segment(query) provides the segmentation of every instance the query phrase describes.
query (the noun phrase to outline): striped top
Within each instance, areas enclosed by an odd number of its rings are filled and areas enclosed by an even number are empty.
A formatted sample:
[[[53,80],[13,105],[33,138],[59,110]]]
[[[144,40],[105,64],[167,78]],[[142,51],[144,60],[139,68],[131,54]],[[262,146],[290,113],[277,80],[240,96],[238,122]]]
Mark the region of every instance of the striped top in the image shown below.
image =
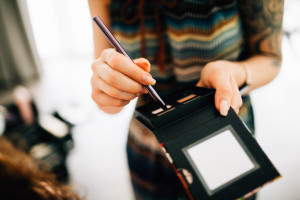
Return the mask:
[[[174,7],[166,6],[167,2],[171,2],[175,0],[144,0],[143,13],[145,21],[145,32],[146,54],[151,64],[151,73],[154,78],[158,80],[167,80],[174,77],[177,82],[182,83],[197,80],[199,80],[202,67],[209,62],[222,59],[225,60],[238,60],[244,47],[243,31],[239,11],[238,0],[182,0]],[[111,30],[131,58],[136,58],[141,57],[140,48],[141,50],[141,19],[137,17],[139,0],[132,0],[125,6],[121,6],[128,0],[112,0],[110,5],[111,21]],[[159,46],[157,33],[154,6],[153,2],[158,2],[159,16],[159,26],[162,28],[166,59],[165,71],[161,72],[154,58]],[[126,21],[132,21],[132,23],[126,23]]]
[[[217,60],[239,60],[244,51],[244,42],[241,18],[239,14],[239,0],[234,0],[115,0],[111,0],[110,8],[111,18],[111,30],[132,59],[141,57],[141,50],[144,44],[146,53],[146,57],[151,63],[151,74],[158,81],[154,87],[161,96],[166,95],[181,86],[200,80],[201,69],[209,62]],[[152,132],[144,126],[133,117],[130,123],[128,140],[127,145],[127,155],[131,178],[135,196],[136,199],[177,199],[183,193],[171,166],[167,160],[163,151]],[[250,129],[254,130],[254,122],[250,99],[248,96],[243,98],[243,105],[240,109],[239,115],[244,121]],[[163,73],[158,65],[156,54],[161,51],[162,40],[165,52],[165,69]],[[140,95],[137,106],[145,103],[150,97],[150,95]],[[158,28],[162,29],[162,34],[158,34]],[[171,6],[172,2],[178,2],[175,6]],[[140,35],[144,35],[144,41]],[[153,2],[159,3],[154,5]]]
[[[141,33],[143,29],[141,22],[144,17],[144,33],[146,52],[146,58],[151,62],[151,74],[158,81],[154,86],[155,90],[163,97],[178,89],[179,87],[199,81],[202,67],[209,62],[217,60],[239,60],[244,52],[244,43],[242,20],[239,14],[239,0],[179,0],[176,6],[167,5],[177,0],[111,0],[110,5],[111,30],[132,59],[141,57]],[[129,129],[129,136],[135,138],[136,142],[153,150],[159,152],[160,148],[153,134],[143,126],[133,117]],[[157,30],[157,21],[163,33],[163,40],[165,47],[165,68],[164,73],[160,70],[155,58],[155,54],[160,46]],[[251,106],[249,97],[246,104],[244,100],[243,106],[240,110],[240,115],[244,119],[252,112],[247,112]],[[139,96],[137,106],[141,105],[149,100],[152,101],[149,94]],[[157,2],[158,6],[156,8],[153,2]],[[159,20],[157,20],[157,13],[159,13]],[[142,6],[143,10],[137,8]]]

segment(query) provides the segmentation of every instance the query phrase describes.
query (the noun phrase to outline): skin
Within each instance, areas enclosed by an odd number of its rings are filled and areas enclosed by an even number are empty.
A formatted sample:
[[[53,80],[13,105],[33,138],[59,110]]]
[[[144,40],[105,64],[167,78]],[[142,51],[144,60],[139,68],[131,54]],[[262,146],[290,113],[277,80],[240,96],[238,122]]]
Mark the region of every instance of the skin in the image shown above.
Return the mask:
[[[240,1],[240,12],[242,16],[246,40],[250,55],[250,57],[244,61],[236,62],[221,60],[211,62],[205,65],[201,73],[201,79],[196,86],[212,88],[216,89],[215,100],[215,105],[222,115],[226,116],[230,105],[238,114],[239,109],[243,103],[238,88],[246,82],[247,76],[247,72],[243,66],[246,66],[248,70],[248,78],[251,73],[250,90],[258,88],[265,85],[274,79],[280,71],[281,61],[282,20],[284,2],[280,0],[266,0],[262,1],[256,0],[252,1]],[[112,49],[106,39],[94,24],[93,26],[95,54],[96,59],[92,65],[93,75],[91,79],[92,92],[91,96],[95,103],[104,111],[108,113],[117,113],[133,99],[142,93],[147,93],[141,86],[148,84],[156,84],[149,73],[150,69],[150,64],[147,59],[141,58],[134,60],[135,65],[125,57]],[[90,12],[92,17],[98,14],[105,24],[110,25],[107,1],[89,0]]]

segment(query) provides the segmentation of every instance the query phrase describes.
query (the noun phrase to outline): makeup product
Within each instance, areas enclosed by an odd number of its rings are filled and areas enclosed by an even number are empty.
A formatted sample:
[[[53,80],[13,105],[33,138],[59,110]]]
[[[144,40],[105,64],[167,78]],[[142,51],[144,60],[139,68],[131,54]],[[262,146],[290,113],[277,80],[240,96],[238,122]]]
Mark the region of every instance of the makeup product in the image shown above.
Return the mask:
[[[108,29],[102,21],[99,16],[95,16],[93,19],[93,20],[104,34],[110,43],[116,50],[117,51],[125,56],[133,62],[121,45],[119,43],[117,40]],[[167,109],[165,102],[163,101],[151,85],[147,85],[143,87],[145,87],[153,99],[159,104],[161,108],[166,109]]]
[[[149,103],[137,108],[135,112],[135,117],[143,124],[151,130],[162,147],[168,159],[182,183],[190,199],[222,200],[227,199],[236,199],[250,196],[256,192],[264,185],[280,177],[280,175],[259,145],[246,126],[231,107],[226,117],[220,115],[215,108],[214,101],[215,90],[196,87],[188,87],[174,93],[165,98],[170,107],[166,110],[158,110],[157,104]]]
[[[6,118],[5,120],[6,115],[6,111],[7,112],[5,107],[0,105],[0,136],[4,133],[6,124]]]

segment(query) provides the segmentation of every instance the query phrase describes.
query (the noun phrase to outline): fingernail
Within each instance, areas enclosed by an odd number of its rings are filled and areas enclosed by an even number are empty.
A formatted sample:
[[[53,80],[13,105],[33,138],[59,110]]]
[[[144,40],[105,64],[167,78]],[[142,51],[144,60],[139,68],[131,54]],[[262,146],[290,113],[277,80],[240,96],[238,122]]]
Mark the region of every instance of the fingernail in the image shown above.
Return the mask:
[[[228,110],[229,109],[228,104],[226,100],[221,100],[220,103],[220,114],[224,116],[227,116]]]
[[[144,63],[150,66],[150,62],[146,59],[144,58],[140,58],[135,61],[139,62]]]
[[[155,85],[156,81],[156,80],[151,77],[147,75],[144,75],[142,79],[147,85],[151,84],[149,85]]]
[[[142,61],[143,64],[147,66],[151,66],[150,65],[149,61]]]
[[[150,66],[149,64],[145,62],[141,62],[144,68],[145,66],[146,68]]]
[[[139,61],[135,62],[135,64],[140,63],[138,64],[143,64],[145,66],[150,66],[150,63],[146,61],[142,60],[143,61]]]
[[[148,91],[145,87],[143,93],[146,94],[148,93]]]
[[[144,94],[148,92],[146,88],[144,87],[142,87],[139,93],[140,94]]]

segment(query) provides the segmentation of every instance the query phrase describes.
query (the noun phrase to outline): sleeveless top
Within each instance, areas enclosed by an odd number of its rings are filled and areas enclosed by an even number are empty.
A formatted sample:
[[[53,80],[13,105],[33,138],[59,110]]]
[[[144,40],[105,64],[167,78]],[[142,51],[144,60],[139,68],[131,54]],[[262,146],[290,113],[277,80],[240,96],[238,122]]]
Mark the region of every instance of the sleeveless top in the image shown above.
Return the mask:
[[[239,0],[130,0],[111,0],[110,5],[111,31],[132,59],[141,57],[142,33],[144,36],[146,58],[151,62],[151,74],[157,80],[157,84],[153,87],[161,94],[166,94],[184,84],[192,82],[199,81],[201,74],[201,70],[206,63],[218,60],[228,60],[235,61],[240,59],[244,48],[244,41],[241,17],[239,16]],[[130,133],[140,142],[146,145],[155,147],[158,145],[154,142],[150,142],[155,139],[149,132],[134,119],[132,119],[130,127]],[[164,71],[160,70],[157,62],[155,56],[160,47],[158,30],[160,30],[164,47],[165,61]],[[145,102],[149,95],[139,98],[138,105]],[[242,107],[239,112],[243,111]]]
[[[209,62],[222,59],[225,60],[238,60],[244,47],[243,31],[239,13],[238,0],[181,0],[173,7],[166,5],[167,0],[117,0],[112,0],[110,5],[111,13],[111,28],[117,39],[127,52],[132,59],[141,57],[140,49],[141,47],[141,20],[138,15],[138,10],[139,2],[144,1],[143,12],[145,24],[145,32],[146,54],[151,64],[151,73],[153,77],[159,80],[164,80],[173,77],[180,82],[185,82],[193,80],[199,80],[202,67]],[[158,3],[159,21],[165,45],[166,62],[165,71],[162,73],[156,64],[154,57],[159,47],[156,27],[158,23],[155,16],[155,8],[153,2]],[[127,23],[131,20],[131,24]]]

